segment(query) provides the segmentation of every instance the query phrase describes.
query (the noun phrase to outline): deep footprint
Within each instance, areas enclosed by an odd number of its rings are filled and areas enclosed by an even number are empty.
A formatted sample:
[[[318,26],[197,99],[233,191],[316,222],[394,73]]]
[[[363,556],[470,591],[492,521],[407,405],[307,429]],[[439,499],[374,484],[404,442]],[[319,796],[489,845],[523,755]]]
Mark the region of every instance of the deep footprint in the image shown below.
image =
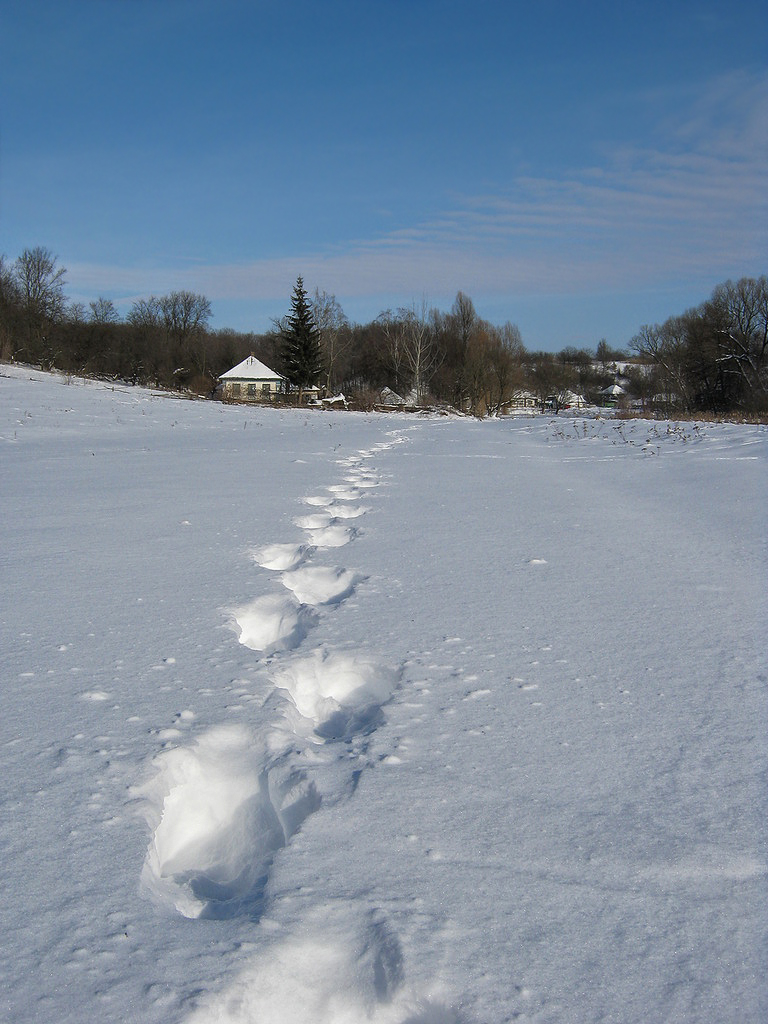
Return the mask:
[[[375,658],[344,652],[332,652],[316,650],[310,656],[295,659],[274,674],[275,685],[285,690],[301,715],[311,721],[317,733],[327,739],[334,739],[376,727],[381,716],[381,708],[391,697],[401,675]]]
[[[365,579],[363,575],[352,570],[326,567],[306,567],[282,574],[281,581],[287,589],[291,591],[301,604],[314,606],[341,602],[353,592],[358,583]]]
[[[304,562],[311,553],[311,548],[306,545],[298,544],[272,544],[259,549],[253,552],[253,557],[257,564],[264,568],[277,571],[287,571],[296,568]]]
[[[155,760],[155,777],[138,792],[145,802],[145,814],[153,830],[142,873],[142,886],[157,901],[190,918],[228,918],[245,915],[258,919],[262,909],[264,893],[274,853],[284,847],[306,818],[320,807],[320,795],[304,773],[277,759],[267,760],[252,732],[242,725],[216,727],[201,736],[191,747],[165,751]]]
[[[332,523],[324,528],[306,531],[313,546],[317,548],[336,548],[344,546],[349,543],[357,536],[359,531],[354,527],[345,526],[341,523]]]
[[[315,613],[292,598],[281,594],[271,594],[259,598],[231,612],[237,626],[240,643],[252,650],[268,654],[278,650],[291,649],[299,645],[315,623],[316,617]]]

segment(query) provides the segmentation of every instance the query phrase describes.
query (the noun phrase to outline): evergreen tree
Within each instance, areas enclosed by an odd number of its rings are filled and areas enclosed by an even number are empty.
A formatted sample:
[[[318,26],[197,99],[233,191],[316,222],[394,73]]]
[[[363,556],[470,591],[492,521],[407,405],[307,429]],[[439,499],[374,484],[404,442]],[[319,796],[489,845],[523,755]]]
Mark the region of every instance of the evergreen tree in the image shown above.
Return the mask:
[[[282,333],[282,351],[286,376],[291,384],[299,388],[299,402],[303,389],[316,383],[322,368],[322,357],[320,341],[320,333],[314,321],[311,306],[300,275],[295,285],[291,302],[291,313],[286,317]]]

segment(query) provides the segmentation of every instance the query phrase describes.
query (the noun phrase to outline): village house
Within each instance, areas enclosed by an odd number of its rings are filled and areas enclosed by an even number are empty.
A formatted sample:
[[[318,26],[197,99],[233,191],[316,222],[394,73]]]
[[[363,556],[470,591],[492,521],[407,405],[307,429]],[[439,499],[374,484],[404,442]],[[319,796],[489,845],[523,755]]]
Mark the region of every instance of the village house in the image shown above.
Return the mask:
[[[288,384],[286,379],[268,367],[252,354],[218,378],[222,389],[222,396],[225,401],[244,402],[271,402],[288,392]]]
[[[518,389],[513,392],[511,397],[504,405],[504,411],[509,413],[516,412],[526,412],[530,413],[538,410],[540,406],[540,400],[535,394],[525,389]]]
[[[617,383],[615,383],[603,389],[599,393],[604,407],[615,408],[624,397],[626,393],[624,388]]]

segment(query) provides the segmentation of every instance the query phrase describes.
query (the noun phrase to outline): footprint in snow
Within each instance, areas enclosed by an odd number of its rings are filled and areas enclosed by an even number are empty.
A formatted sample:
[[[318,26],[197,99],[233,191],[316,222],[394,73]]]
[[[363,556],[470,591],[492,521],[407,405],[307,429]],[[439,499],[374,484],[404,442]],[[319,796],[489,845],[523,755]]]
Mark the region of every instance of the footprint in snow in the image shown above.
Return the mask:
[[[336,548],[344,546],[352,541],[358,534],[358,529],[346,526],[341,523],[332,522],[329,526],[318,529],[308,530],[307,534],[313,546],[317,548]]]
[[[375,727],[380,719],[380,709],[391,697],[401,675],[376,658],[357,654],[316,650],[307,657],[296,659],[274,673],[275,685],[286,691],[295,707],[304,718],[309,719],[317,733],[327,739],[335,739]]]
[[[357,902],[338,900],[305,913],[291,935],[277,934],[263,937],[257,954],[223,991],[210,996],[191,1015],[188,1024],[208,1024],[225,1019],[232,1024],[247,1024],[252,1021],[270,1021],[279,1024],[310,1021],[314,1024],[367,1021],[371,1024],[459,1024],[464,1019],[454,1008],[432,1001],[407,983],[402,943],[383,912],[377,907],[362,915]]]
[[[363,575],[351,570],[338,567],[304,567],[283,574],[281,580],[285,587],[292,592],[301,604],[313,606],[338,603],[348,597],[354,590],[358,583],[365,579]]]
[[[252,650],[268,654],[278,650],[291,649],[299,645],[315,623],[316,617],[315,613],[290,597],[279,594],[270,594],[259,598],[239,608],[231,610],[238,631],[240,643]]]
[[[306,545],[296,544],[272,544],[259,549],[253,552],[253,557],[257,564],[266,569],[284,571],[295,569],[305,561],[311,553],[311,548]]]
[[[326,506],[326,510],[329,514],[338,519],[352,519],[360,517],[371,510],[365,506],[357,506],[333,501]]]
[[[293,521],[295,525],[302,529],[313,530],[325,528],[331,524],[333,517],[329,512],[321,512],[303,516],[296,517]]]
[[[366,489],[371,489],[380,486],[380,481],[374,477],[365,477],[351,476],[346,479],[357,488]]]
[[[339,485],[332,485],[326,488],[332,495],[334,500],[341,501],[353,501],[358,500],[361,496],[360,492],[354,487],[344,484]]]
[[[154,761],[154,776],[137,791],[152,831],[141,878],[143,888],[161,905],[166,905],[189,918],[232,918],[238,916],[259,917],[274,853],[286,845],[306,818],[320,807],[320,796],[304,772],[265,754],[248,728],[236,724],[216,727],[198,737],[191,746],[163,751]]]

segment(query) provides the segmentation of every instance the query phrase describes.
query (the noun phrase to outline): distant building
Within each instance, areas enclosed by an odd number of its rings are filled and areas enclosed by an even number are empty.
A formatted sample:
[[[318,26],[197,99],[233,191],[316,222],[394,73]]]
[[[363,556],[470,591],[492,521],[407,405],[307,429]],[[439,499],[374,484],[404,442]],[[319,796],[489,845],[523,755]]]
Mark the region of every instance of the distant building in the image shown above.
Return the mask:
[[[541,404],[538,396],[530,391],[523,389],[518,389],[513,392],[511,397],[504,405],[504,410],[510,412],[518,412],[523,411],[530,412],[537,411]]]
[[[615,407],[625,395],[625,389],[616,383],[603,389],[600,393],[604,407]]]
[[[286,379],[271,369],[252,355],[219,377],[224,400],[239,402],[271,402],[288,392],[288,384]]]
[[[580,410],[587,407],[589,403],[581,394],[576,393],[567,388],[565,391],[548,396],[544,403],[544,409],[548,411],[554,411],[574,409]]]

